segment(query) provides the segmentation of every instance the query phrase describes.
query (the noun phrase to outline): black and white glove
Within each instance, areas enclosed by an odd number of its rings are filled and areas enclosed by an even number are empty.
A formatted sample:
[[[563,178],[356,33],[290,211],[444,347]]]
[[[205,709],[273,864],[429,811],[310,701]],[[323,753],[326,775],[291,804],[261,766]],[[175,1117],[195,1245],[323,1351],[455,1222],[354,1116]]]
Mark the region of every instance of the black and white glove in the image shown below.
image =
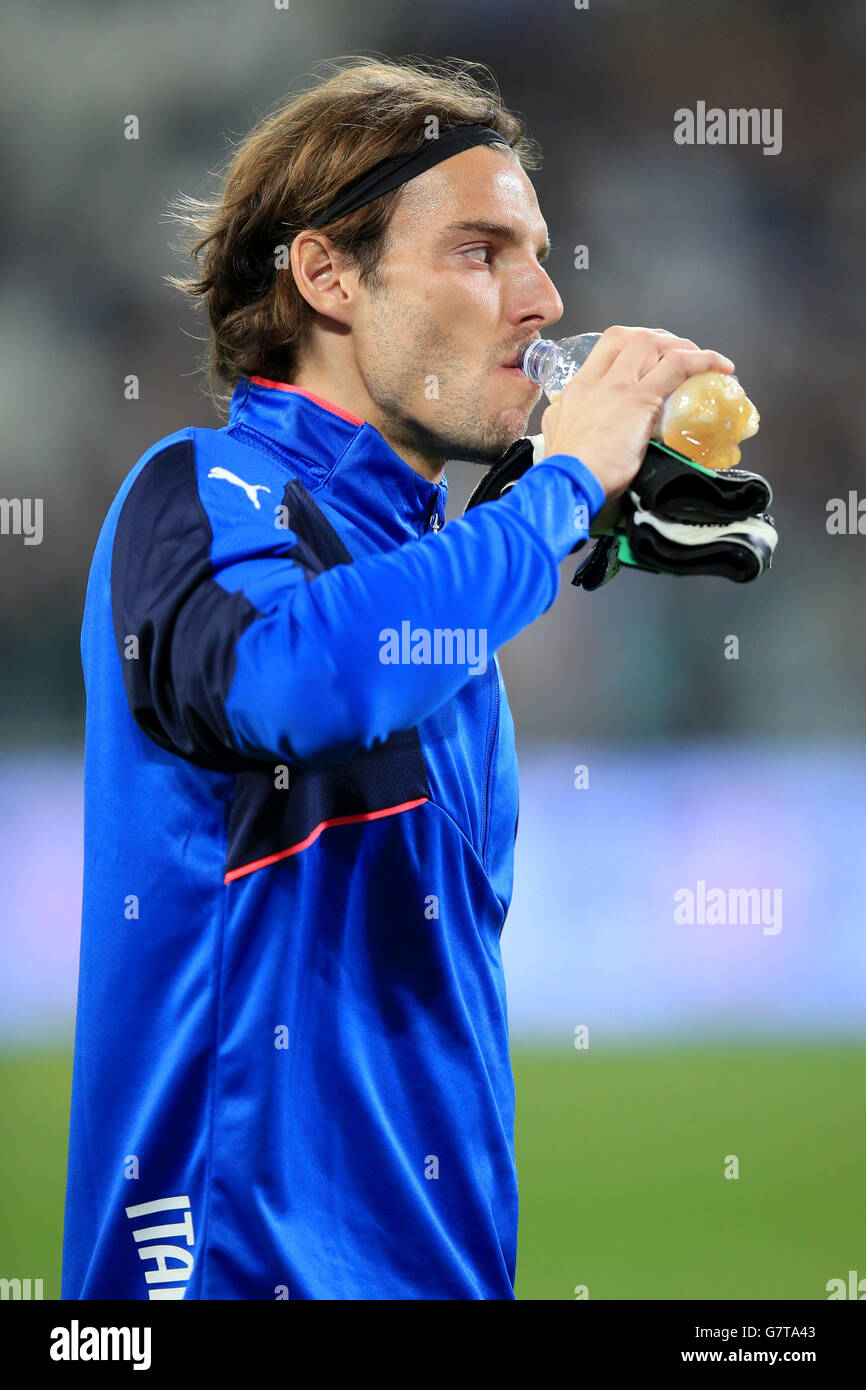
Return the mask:
[[[610,508],[604,507],[605,529],[595,530],[602,513],[597,516],[590,531],[590,542],[579,542],[576,551],[594,542],[576,569],[571,583],[587,590],[598,589],[624,567],[674,575],[716,575],[739,583],[752,581],[770,568],[778,536],[768,510],[773,495],[767,479],[743,469],[711,470],[690,461],[661,444],[651,442],[639,471],[610,519]],[[544,453],[544,435],[521,438],[488,471],[470,495],[466,508],[501,497]]]

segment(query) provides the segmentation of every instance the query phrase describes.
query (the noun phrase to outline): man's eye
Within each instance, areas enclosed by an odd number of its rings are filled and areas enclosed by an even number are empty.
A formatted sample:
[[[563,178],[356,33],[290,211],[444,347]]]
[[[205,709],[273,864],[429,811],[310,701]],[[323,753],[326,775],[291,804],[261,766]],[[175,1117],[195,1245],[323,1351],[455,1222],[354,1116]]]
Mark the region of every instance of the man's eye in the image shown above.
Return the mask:
[[[483,246],[467,248],[462,254],[469,256],[471,258],[482,254],[488,257],[488,259],[485,263],[489,264],[489,257],[491,254],[491,248],[488,244]]]

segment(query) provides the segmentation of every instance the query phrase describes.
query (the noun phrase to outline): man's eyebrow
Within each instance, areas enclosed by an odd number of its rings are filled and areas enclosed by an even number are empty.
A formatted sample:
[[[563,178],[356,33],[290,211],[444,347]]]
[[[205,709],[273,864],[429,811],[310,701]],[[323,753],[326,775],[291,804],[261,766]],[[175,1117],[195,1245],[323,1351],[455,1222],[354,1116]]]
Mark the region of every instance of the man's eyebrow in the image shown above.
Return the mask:
[[[456,232],[474,232],[494,236],[507,244],[518,244],[521,239],[516,229],[511,225],[492,222],[484,220],[471,220],[452,223],[443,228],[441,235],[444,237]],[[546,260],[550,254],[551,246],[549,240],[545,240],[537,249],[537,257],[540,262]]]

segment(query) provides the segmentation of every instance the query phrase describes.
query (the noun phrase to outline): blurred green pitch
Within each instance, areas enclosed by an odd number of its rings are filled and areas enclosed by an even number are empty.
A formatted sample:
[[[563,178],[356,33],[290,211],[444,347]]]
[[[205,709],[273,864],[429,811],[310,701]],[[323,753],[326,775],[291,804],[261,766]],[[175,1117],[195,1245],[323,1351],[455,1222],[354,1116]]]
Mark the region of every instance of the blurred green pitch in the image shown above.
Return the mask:
[[[516,1293],[520,1299],[570,1300],[578,1285],[587,1285],[590,1299],[826,1299],[826,1281],[855,1269],[866,1276],[866,1049],[858,1045],[719,1045],[616,1050],[513,1050],[517,1095],[517,1149],[521,1202]],[[43,1278],[45,1298],[58,1298],[71,1061],[68,1051],[0,1053],[0,1277]],[[739,1180],[724,1180],[725,1157],[739,1157]]]

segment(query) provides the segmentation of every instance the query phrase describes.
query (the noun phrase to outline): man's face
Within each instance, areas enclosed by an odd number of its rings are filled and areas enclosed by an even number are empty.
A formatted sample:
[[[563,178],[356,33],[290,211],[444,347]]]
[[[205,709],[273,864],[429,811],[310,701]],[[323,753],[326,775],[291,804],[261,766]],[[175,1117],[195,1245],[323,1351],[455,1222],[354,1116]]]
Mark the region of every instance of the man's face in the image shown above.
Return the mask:
[[[452,156],[405,185],[391,219],[388,244],[379,266],[380,287],[361,286],[351,332],[358,368],[377,413],[369,418],[399,449],[402,444],[433,458],[493,462],[527,430],[529,416],[541,393],[520,371],[506,366],[520,348],[561,317],[564,305],[538,259],[546,255],[547,232],[532,185],[515,159],[483,145]]]

